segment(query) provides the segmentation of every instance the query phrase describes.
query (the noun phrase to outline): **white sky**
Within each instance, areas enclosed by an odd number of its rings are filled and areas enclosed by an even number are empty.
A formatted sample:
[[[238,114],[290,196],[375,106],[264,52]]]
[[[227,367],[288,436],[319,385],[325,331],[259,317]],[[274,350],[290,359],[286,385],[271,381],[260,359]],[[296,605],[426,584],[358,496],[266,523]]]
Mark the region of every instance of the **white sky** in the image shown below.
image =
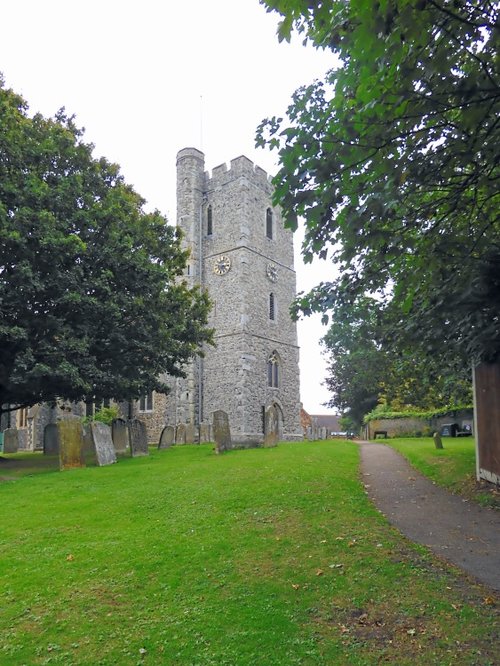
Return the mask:
[[[291,44],[279,43],[276,35],[277,15],[267,13],[257,0],[69,0],[4,0],[1,7],[0,68],[9,86],[26,98],[31,110],[51,117],[62,105],[86,129],[85,140],[96,145],[95,153],[119,164],[126,180],[148,201],[148,208],[157,208],[175,224],[175,158],[179,149],[192,145],[204,151],[207,170],[243,154],[273,175],[277,169],[276,154],[254,148],[255,130],[263,118],[283,114],[295,89],[322,76],[333,63],[331,55],[303,47],[299,38]],[[327,367],[319,347],[319,339],[326,331],[317,316],[298,323],[301,352],[301,400],[310,414],[332,412],[321,405],[330,398],[322,384]],[[295,238],[298,291],[307,290],[331,274],[333,266],[321,261],[304,267],[299,253],[300,239]]]

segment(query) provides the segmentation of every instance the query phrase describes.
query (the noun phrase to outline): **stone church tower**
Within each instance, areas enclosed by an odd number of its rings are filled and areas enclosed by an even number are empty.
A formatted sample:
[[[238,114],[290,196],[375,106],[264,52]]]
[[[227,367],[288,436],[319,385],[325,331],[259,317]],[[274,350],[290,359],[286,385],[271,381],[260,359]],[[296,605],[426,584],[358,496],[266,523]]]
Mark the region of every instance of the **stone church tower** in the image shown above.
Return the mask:
[[[288,314],[296,289],[296,278],[294,269],[292,232],[284,229],[279,210],[271,206],[272,186],[266,173],[243,156],[232,160],[229,169],[224,164],[213,169],[211,176],[205,170],[203,153],[193,148],[185,148],[177,154],[177,224],[184,232],[184,243],[191,250],[186,279],[207,289],[213,304],[209,325],[215,329],[215,347],[206,346],[205,357],[192,362],[186,379],[178,380],[168,399],[168,422],[198,424],[211,421],[213,411],[221,409],[228,412],[233,440],[242,446],[264,441],[266,413],[277,423],[280,439],[301,439],[297,327]]]

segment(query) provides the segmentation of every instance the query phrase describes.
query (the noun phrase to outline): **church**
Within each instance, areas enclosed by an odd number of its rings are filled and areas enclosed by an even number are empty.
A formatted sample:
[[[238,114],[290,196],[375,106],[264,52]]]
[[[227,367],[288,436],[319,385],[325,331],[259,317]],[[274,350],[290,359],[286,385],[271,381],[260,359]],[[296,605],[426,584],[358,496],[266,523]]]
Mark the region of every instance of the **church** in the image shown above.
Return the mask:
[[[203,357],[194,359],[186,370],[186,379],[164,377],[172,389],[168,396],[154,393],[130,404],[120,404],[123,417],[138,418],[146,423],[150,443],[157,442],[164,425],[209,426],[215,410],[224,410],[229,416],[232,438],[236,446],[254,446],[264,441],[267,416],[271,415],[279,439],[298,440],[303,438],[300,416],[299,352],[296,325],[288,312],[296,293],[292,232],[284,228],[280,211],[272,205],[273,188],[267,173],[243,156],[214,168],[211,173],[205,170],[205,155],[195,148],[183,148],[177,155],[177,224],[183,232],[183,244],[190,252],[184,278],[190,286],[198,285],[208,291],[212,304],[209,326],[215,330],[214,346],[206,345]],[[27,449],[41,448],[40,436],[46,423],[61,417],[60,408],[49,409],[38,406],[24,412],[11,426],[26,430],[22,439]],[[83,416],[89,413],[88,405],[74,405],[72,411]]]

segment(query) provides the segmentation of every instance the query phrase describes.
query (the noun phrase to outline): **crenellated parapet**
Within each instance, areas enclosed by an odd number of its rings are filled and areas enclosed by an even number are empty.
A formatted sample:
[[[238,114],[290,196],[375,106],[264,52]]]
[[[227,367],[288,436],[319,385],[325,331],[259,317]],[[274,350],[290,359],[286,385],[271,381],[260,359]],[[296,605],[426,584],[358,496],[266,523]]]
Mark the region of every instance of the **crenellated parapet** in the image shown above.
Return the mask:
[[[211,172],[206,172],[205,177],[206,189],[209,190],[224,186],[233,181],[241,178],[245,178],[254,184],[271,192],[271,178],[264,169],[256,165],[249,159],[242,155],[230,161],[230,168],[228,168],[226,162],[213,168]]]

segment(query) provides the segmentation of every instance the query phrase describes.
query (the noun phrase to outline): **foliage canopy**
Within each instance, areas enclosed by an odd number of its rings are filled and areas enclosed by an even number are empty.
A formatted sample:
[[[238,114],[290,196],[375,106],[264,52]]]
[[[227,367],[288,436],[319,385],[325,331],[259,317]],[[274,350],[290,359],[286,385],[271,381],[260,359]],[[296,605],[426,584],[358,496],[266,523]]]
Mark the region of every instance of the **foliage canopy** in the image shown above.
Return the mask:
[[[313,0],[267,0],[262,4],[281,13],[280,38],[290,40],[293,29],[320,48],[329,49],[341,64],[323,78],[296,91],[285,118],[265,119],[258,130],[257,144],[279,148],[281,168],[275,179],[277,204],[282,206],[289,226],[295,229],[299,216],[305,220],[304,258],[310,261],[314,255],[332,258],[339,276],[298,299],[297,312],[330,311],[370,294],[391,307],[393,319],[399,314],[399,324],[392,332],[393,338],[418,347],[425,355],[450,348],[467,359],[492,361],[500,357],[500,257],[499,192],[500,98],[498,60],[499,32],[499,2],[480,0]]]
[[[460,358],[452,354],[442,354],[438,360],[411,351],[394,348],[387,341],[387,327],[397,326],[399,322],[390,322],[387,310],[379,309],[377,301],[371,298],[358,298],[355,305],[342,304],[336,309],[335,316],[323,341],[329,359],[328,374],[325,383],[331,393],[330,407],[337,408],[350,418],[352,428],[360,427],[365,415],[378,405],[394,411],[403,410],[424,411],[461,404],[470,404],[472,400],[469,364],[462,363]]]
[[[72,399],[133,398],[149,390],[168,391],[168,387],[158,378],[164,373],[175,376],[182,373],[182,367],[212,336],[206,326],[209,303],[207,297],[180,281],[187,255],[181,250],[179,234],[158,211],[147,213],[143,209],[144,201],[124,180],[116,165],[92,156],[93,146],[82,141],[83,132],[62,110],[51,120],[37,114],[30,118],[26,102],[0,81],[0,405],[25,406],[58,398]]]

